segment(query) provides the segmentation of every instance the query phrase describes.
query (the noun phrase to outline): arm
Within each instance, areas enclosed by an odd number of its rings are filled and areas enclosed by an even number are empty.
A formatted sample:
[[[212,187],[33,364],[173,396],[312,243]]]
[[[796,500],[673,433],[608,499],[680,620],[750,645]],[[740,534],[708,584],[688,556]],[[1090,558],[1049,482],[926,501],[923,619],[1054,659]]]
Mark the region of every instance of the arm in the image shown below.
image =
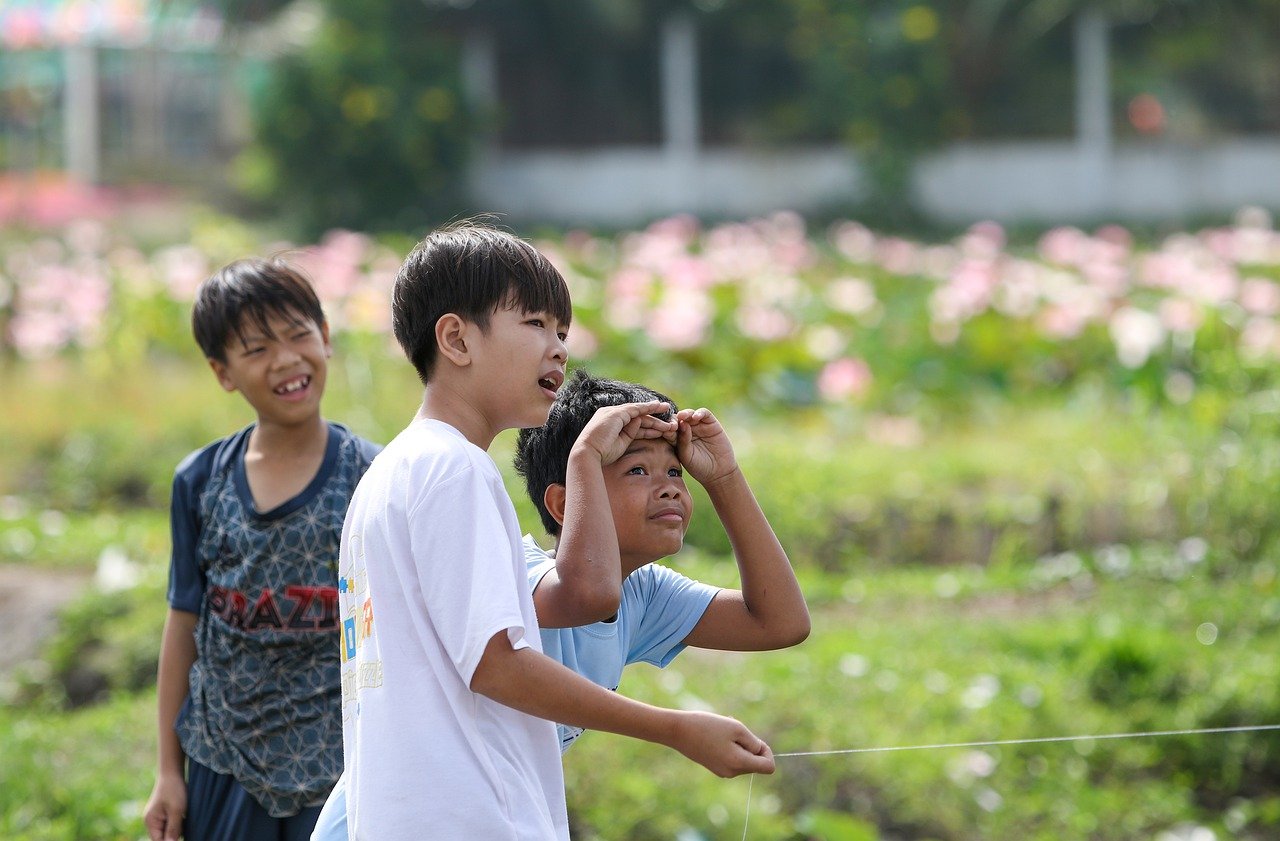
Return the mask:
[[[157,778],[144,812],[144,822],[152,841],[180,838],[187,801],[184,770],[185,757],[174,728],[179,712],[189,692],[189,674],[196,657],[194,630],[197,620],[196,614],[170,608],[164,628],[158,669],[157,686],[158,725]]]
[[[547,506],[561,522],[561,532],[556,553],[556,566],[540,580],[533,595],[540,628],[573,627],[607,619],[617,612],[621,597],[621,563],[616,532],[601,469],[621,457],[633,440],[676,435],[676,421],[662,421],[651,413],[671,410],[667,403],[657,401],[601,407],[580,434],[569,454],[565,487],[548,489]],[[562,493],[562,503],[551,498]]]
[[[720,590],[685,642],[696,647],[726,650],[766,650],[788,647],[802,642],[810,633],[810,620],[805,600],[788,559],[735,459],[727,434],[708,409],[681,410],[678,453],[688,472],[703,484],[728,535],[739,570],[741,590]]]
[[[774,761],[770,747],[738,721],[711,713],[678,711],[651,706],[606,690],[531,648],[514,649],[505,630],[491,638],[469,684],[472,690],[502,704],[531,715],[587,729],[605,731],[661,744],[676,750],[722,777],[731,777],[746,773],[773,773]]]

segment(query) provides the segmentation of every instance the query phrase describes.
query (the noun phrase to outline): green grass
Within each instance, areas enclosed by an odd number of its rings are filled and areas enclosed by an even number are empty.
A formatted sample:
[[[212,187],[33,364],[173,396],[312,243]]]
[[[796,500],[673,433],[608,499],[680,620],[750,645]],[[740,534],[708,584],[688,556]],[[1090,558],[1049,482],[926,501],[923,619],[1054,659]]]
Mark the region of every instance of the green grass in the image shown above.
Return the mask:
[[[1271,502],[1280,469],[1280,438],[1266,400],[1245,401],[1216,421],[1079,393],[1058,402],[996,403],[959,418],[806,413],[768,420],[722,412],[756,493],[795,561],[814,614],[814,634],[801,648],[752,656],[687,652],[668,671],[634,668],[622,685],[625,693],[666,705],[710,708],[739,717],[782,752],[1280,723],[1280,561]],[[144,379],[119,371],[95,371],[87,362],[11,369],[22,395],[0,419],[0,563],[47,569],[91,569],[108,548],[139,565],[141,584],[122,593],[87,592],[68,608],[39,665],[8,676],[0,723],[0,838],[53,840],[140,838],[140,811],[151,785],[154,744],[154,667],[164,609],[168,484],[176,461],[193,449],[248,422],[245,406],[196,364],[161,364]],[[750,839],[1137,839],[1180,827],[1208,826],[1221,838],[1264,839],[1280,834],[1280,736],[1258,733],[780,758],[776,776],[754,780]],[[577,839],[741,838],[749,782],[719,780],[667,750],[595,733],[581,740],[565,759]],[[403,366],[355,361],[334,366],[325,412],[374,440],[388,441],[414,412],[421,391]],[[698,504],[687,550],[672,563],[701,580],[732,586],[737,576],[709,503],[695,487]],[[506,433],[493,446],[525,528],[538,534],[537,518],[509,467],[515,434]]]
[[[1270,653],[1280,640],[1280,595],[1271,563],[1213,579],[1192,570],[1170,576],[1140,567],[1120,579],[1089,570],[1055,583],[1032,567],[1020,578],[922,569],[868,573],[841,599],[830,582],[816,604],[814,636],[799,649],[754,656],[689,652],[664,672],[638,667],[624,681],[623,692],[663,704],[714,709],[738,715],[779,753],[1280,723],[1279,664]],[[776,776],[754,781],[750,838],[798,838],[813,821],[844,826],[826,837],[859,837],[865,826],[839,824],[830,814],[851,814],[879,826],[889,837],[967,839],[1148,838],[1183,823],[1210,826],[1227,837],[1270,838],[1278,831],[1273,783],[1280,772],[1280,738],[1271,733],[1099,741],[780,759]],[[740,838],[746,807],[746,783],[717,781],[660,749],[592,733],[566,756],[570,799],[583,838],[670,838],[690,829],[707,838]],[[1218,628],[1208,646],[1196,634],[1206,622]],[[621,769],[644,769],[641,779]]]
[[[802,577],[814,611],[814,635],[799,648],[759,655],[688,651],[664,672],[642,666],[629,670],[622,691],[666,706],[712,709],[739,717],[780,752],[825,750],[1280,723],[1280,579],[1275,561],[1262,561],[1215,573],[1183,549],[1150,545],[1133,552],[1125,565],[1115,552],[1027,563],[1019,569],[941,568],[868,568],[843,577],[807,570]],[[778,759],[778,774],[754,781],[750,839],[891,837],[953,839],[1149,838],[1180,824],[1208,826],[1224,837],[1268,839],[1280,831],[1280,736],[1259,733],[845,755]],[[139,805],[150,790],[154,693],[144,688],[74,712],[40,702],[0,712],[0,739],[9,747],[0,761],[0,829],[5,837],[39,839],[137,838]],[[721,781],[666,749],[593,732],[566,754],[567,783],[576,839],[739,838],[745,818],[747,780]],[[109,638],[120,649],[143,630],[162,586],[150,580],[130,602],[130,623],[92,596],[70,612],[67,630],[50,648],[56,662],[72,637]],[[695,552],[676,560],[683,570],[711,583],[733,583],[732,561]]]

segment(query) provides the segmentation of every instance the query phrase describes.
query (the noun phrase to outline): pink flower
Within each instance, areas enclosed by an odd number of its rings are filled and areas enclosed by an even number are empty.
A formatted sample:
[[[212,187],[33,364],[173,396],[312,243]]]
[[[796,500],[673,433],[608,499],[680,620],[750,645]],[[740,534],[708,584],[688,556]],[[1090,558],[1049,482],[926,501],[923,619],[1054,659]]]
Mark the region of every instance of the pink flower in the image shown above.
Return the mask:
[[[1039,241],[1038,249],[1042,258],[1049,262],[1066,266],[1075,265],[1083,260],[1088,244],[1088,236],[1076,227],[1059,227],[1046,232]]]
[[[598,349],[599,343],[594,333],[584,326],[575,324],[568,332],[567,344],[570,359],[577,359],[588,360],[592,358]]]
[[[1110,324],[1110,331],[1117,350],[1118,359],[1127,368],[1138,368],[1145,364],[1152,354],[1165,340],[1165,329],[1158,317],[1151,313],[1131,307],[1123,307],[1113,314]]]
[[[833,245],[849,260],[855,263],[870,263],[873,259],[876,247],[876,236],[868,229],[859,223],[846,221],[833,224],[829,232],[829,238]]]
[[[1280,311],[1280,286],[1274,282],[1261,278],[1248,278],[1241,284],[1239,300],[1242,307],[1251,314],[1262,315],[1274,315]]]
[[[1058,340],[1075,338],[1080,335],[1088,321],[1087,317],[1080,309],[1060,304],[1055,304],[1047,307],[1041,311],[1037,320],[1038,325],[1042,333],[1050,338]]]
[[[1195,303],[1184,298],[1171,298],[1163,299],[1159,306],[1159,318],[1162,325],[1171,333],[1193,334],[1201,325],[1203,317],[1199,307]]]
[[[959,245],[960,250],[966,258],[977,260],[995,260],[1002,252],[1006,243],[1006,237],[1003,227],[996,222],[986,221],[974,224],[961,239]]]
[[[739,328],[745,336],[762,341],[773,341],[783,338],[793,331],[794,325],[791,319],[784,313],[772,307],[748,304],[740,308],[737,314],[737,321]]]
[[[851,277],[841,277],[830,282],[826,287],[825,296],[829,305],[837,311],[853,315],[861,315],[875,307],[877,300],[874,287],[864,279]]]
[[[682,350],[696,347],[702,343],[711,320],[712,310],[710,301],[706,296],[685,293],[678,296],[665,296],[656,309],[650,313],[647,322],[647,333],[658,347],[668,350]]]
[[[832,403],[863,395],[871,385],[872,373],[866,362],[861,359],[850,357],[843,357],[827,363],[820,372],[817,381],[817,389],[822,398]]]
[[[1241,332],[1240,341],[1240,347],[1243,355],[1255,361],[1268,357],[1275,356],[1280,348],[1280,330],[1275,321],[1269,318],[1255,317],[1249,319]]]
[[[172,296],[181,301],[192,301],[198,287],[211,273],[212,269],[206,255],[194,246],[186,245],[176,245],[158,251],[152,258],[158,272]]]

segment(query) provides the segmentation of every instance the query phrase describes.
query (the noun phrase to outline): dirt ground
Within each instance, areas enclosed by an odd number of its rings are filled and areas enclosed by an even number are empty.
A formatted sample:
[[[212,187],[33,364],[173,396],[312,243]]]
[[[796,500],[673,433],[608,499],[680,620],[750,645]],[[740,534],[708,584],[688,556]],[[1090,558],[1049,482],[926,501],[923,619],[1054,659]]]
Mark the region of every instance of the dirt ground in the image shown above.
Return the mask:
[[[3,628],[4,644],[0,646],[0,674],[6,673],[15,666],[38,656],[41,643],[55,630],[58,611],[81,592],[91,581],[92,573],[84,570],[56,570],[10,565],[0,565],[0,628]]]

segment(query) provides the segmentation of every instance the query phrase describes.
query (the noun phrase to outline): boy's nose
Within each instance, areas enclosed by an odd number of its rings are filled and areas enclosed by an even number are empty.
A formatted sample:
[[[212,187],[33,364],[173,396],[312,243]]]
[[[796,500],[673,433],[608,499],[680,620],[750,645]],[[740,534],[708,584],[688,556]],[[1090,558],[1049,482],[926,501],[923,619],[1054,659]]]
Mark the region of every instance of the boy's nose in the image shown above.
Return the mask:
[[[280,368],[291,365],[301,359],[301,354],[291,347],[284,345],[277,348],[272,358],[273,367]]]

